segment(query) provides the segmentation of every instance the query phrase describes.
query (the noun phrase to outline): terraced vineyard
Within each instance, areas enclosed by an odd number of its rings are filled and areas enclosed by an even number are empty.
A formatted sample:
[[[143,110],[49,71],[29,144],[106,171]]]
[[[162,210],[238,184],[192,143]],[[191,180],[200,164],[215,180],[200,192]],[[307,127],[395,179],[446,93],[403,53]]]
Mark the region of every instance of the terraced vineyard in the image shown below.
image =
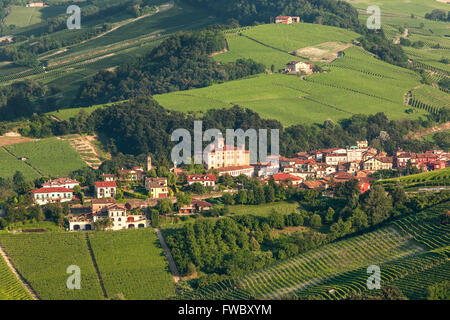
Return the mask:
[[[31,297],[7,265],[3,258],[0,256],[0,300],[30,300]]]
[[[0,235],[0,243],[10,258],[14,266],[41,299],[102,299],[103,295],[99,283],[83,233],[67,233],[50,232],[52,233],[30,234],[8,234]],[[70,275],[66,273],[67,268],[72,265],[76,265],[80,267],[81,273],[81,290],[69,290],[66,285],[67,280]]]
[[[329,65],[330,71],[305,77],[305,81],[296,76],[281,74],[267,74],[219,84],[204,88],[158,95],[154,97],[162,106],[179,111],[204,111],[211,108],[231,107],[235,104],[252,109],[265,118],[276,119],[287,125],[302,123],[321,123],[327,119],[338,120],[359,113],[374,114],[378,112],[384,112],[389,118],[394,119],[409,117],[415,118],[425,113],[421,110],[409,115],[405,112],[404,97],[405,93],[420,84],[418,76],[413,71],[388,64],[375,58],[370,54],[356,47],[345,50],[345,55]],[[266,65],[273,62],[271,56],[267,54],[268,61]]]
[[[401,286],[412,284],[407,296],[415,297],[423,293],[419,290],[448,275],[448,258],[450,251],[450,225],[442,225],[437,215],[447,212],[450,202],[446,201],[415,215],[403,218],[393,222],[387,226],[375,231],[336,242],[305,253],[293,258],[280,262],[261,271],[253,273],[235,280],[228,280],[203,289],[194,293],[189,293],[181,297],[191,299],[237,299],[260,298],[278,298],[294,294],[301,298],[309,298],[344,299],[356,293],[360,293],[366,291],[367,265],[379,265],[381,270],[381,280],[383,284],[397,283]],[[445,268],[442,277],[436,276],[438,268]],[[430,276],[421,276],[424,271]]]
[[[167,297],[175,295],[175,287],[173,279],[168,269],[168,265],[157,237],[152,229],[140,229],[138,230],[131,230],[104,232],[96,232],[89,234],[90,241],[104,284],[108,297],[112,297],[117,294],[121,294],[127,299],[166,299]]]
[[[426,186],[441,185],[445,186],[450,184],[450,168],[443,168],[445,169],[436,170],[429,172],[412,175],[402,177],[383,180],[380,182],[385,185],[392,184],[396,183],[398,181],[402,183],[411,187],[414,186]]]

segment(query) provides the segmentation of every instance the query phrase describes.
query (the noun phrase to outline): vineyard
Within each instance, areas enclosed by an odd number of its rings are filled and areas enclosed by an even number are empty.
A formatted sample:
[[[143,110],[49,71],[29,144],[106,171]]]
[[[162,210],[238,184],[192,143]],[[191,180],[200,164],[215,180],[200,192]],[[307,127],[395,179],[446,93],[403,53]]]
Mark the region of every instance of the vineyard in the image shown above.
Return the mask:
[[[181,298],[186,299],[234,299],[277,298],[294,295],[303,298],[346,299],[353,295],[366,291],[367,265],[380,265],[382,285],[395,283],[402,287],[410,286],[406,293],[410,297],[414,298],[423,294],[423,289],[448,275],[448,260],[450,240],[450,226],[442,224],[437,216],[448,211],[449,201],[430,208],[418,214],[397,220],[378,230],[333,243],[280,262],[261,271],[233,280],[224,281],[194,292],[184,294]],[[444,274],[438,272],[442,267]]]
[[[410,187],[443,185],[443,186],[450,185],[450,168],[446,168],[444,169],[436,170],[429,172],[412,175],[396,178],[382,180],[381,183],[385,185],[394,184],[398,181],[405,185]]]
[[[0,243],[3,247],[10,258],[14,266],[41,299],[101,299],[103,295],[92,262],[85,239],[85,235],[81,233],[64,233],[50,232],[52,233],[30,234],[12,234],[0,235]],[[81,290],[69,290],[66,285],[66,281],[70,275],[66,273],[67,268],[72,265],[76,265],[80,267],[81,275]]]
[[[416,117],[423,115],[425,111],[419,111],[413,114],[407,114],[404,104],[404,93],[420,84],[418,75],[410,70],[388,64],[375,58],[370,54],[356,47],[346,49],[344,55],[327,66],[327,72],[308,76],[303,80],[299,77],[282,74],[266,74],[182,92],[176,92],[160,95],[155,95],[155,99],[164,107],[179,111],[188,111],[200,112],[212,108],[230,107],[235,104],[252,109],[265,118],[276,119],[287,125],[302,123],[321,123],[327,119],[338,120],[358,113],[373,114],[383,111],[390,119],[397,119],[407,117]],[[261,54],[257,59],[268,59],[265,64],[270,65],[274,56]],[[229,52],[215,56],[223,59]],[[235,50],[233,54],[237,57],[240,53]],[[283,53],[272,49],[277,55]]]
[[[89,234],[90,241],[104,284],[108,297],[113,297],[118,294],[122,294],[127,299],[164,299],[175,294],[175,286],[161,247],[153,229],[141,229],[129,231],[96,232]]]
[[[7,146],[7,150],[16,156],[16,161],[22,163],[18,158],[23,157],[27,158],[26,162],[42,175],[51,176],[63,176],[67,175],[71,172],[77,170],[86,166],[78,154],[70,145],[68,141],[64,141],[56,138],[45,139],[19,144]]]
[[[3,258],[0,255],[0,300],[30,300],[31,297],[7,265]]]

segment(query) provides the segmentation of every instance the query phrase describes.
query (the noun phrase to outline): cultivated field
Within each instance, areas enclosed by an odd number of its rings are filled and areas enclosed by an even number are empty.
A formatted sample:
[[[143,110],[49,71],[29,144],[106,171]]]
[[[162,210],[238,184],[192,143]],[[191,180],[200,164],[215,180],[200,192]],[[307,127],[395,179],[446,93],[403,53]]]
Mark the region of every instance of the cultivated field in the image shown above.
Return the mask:
[[[329,65],[329,71],[306,77],[304,81],[299,77],[281,74],[267,74],[219,84],[204,88],[155,96],[155,98],[162,106],[179,111],[204,111],[211,108],[229,107],[236,104],[252,109],[265,118],[277,119],[285,125],[290,125],[300,123],[321,123],[328,119],[336,121],[358,113],[373,114],[379,112],[383,112],[392,119],[396,119],[408,117],[416,117],[424,113],[419,108],[417,113],[409,115],[405,113],[404,97],[407,92],[420,84],[418,76],[412,71],[391,65],[379,60],[357,47],[353,47],[345,50],[345,55]]]
[[[0,255],[0,300],[30,300],[31,297],[7,265],[4,259]]]
[[[383,180],[382,181],[383,184],[392,184],[398,181],[405,185],[412,186],[423,186],[446,185],[450,185],[450,168],[443,168],[445,169],[436,170],[429,172],[412,175],[402,177]]]
[[[139,230],[132,230],[105,232],[98,232],[90,233],[89,237],[104,284],[108,297],[113,297],[118,294],[122,294],[127,299],[165,299],[171,296],[175,295],[175,285],[162,249],[153,229],[141,229]]]
[[[40,174],[48,176],[65,176],[75,170],[85,167],[86,165],[81,159],[77,152],[70,146],[69,142],[55,138],[49,138],[40,140],[8,146],[6,148],[17,157],[25,157],[27,158],[26,162],[33,166]],[[18,163],[21,160],[17,160]]]
[[[16,171],[21,171],[27,179],[32,180],[41,176],[37,172],[23,162],[18,159],[7,152],[0,146],[0,177],[4,178],[8,178],[13,176]]]
[[[444,278],[449,272],[444,268],[448,262],[450,239],[450,226],[441,224],[438,216],[448,210],[449,202],[444,202],[413,216],[403,218],[375,231],[329,244],[280,262],[263,270],[250,274],[234,281],[228,280],[187,295],[180,298],[199,299],[233,299],[278,298],[291,294],[306,298],[344,299],[353,294],[366,291],[367,269],[369,265],[380,265],[382,284],[403,281],[404,285],[410,285],[407,295],[413,297],[423,294],[423,289],[437,280],[436,269],[440,265],[445,269]],[[424,270],[435,275],[421,277]],[[421,287],[416,284],[421,283]]]
[[[53,233],[31,234],[14,234],[0,235],[0,243],[4,248],[18,272],[22,275],[39,297],[43,299],[102,299],[102,293],[87,245],[84,233]],[[81,290],[69,290],[66,285],[67,280],[70,275],[66,273],[67,268],[72,265],[76,265],[80,267],[81,275]]]
[[[277,202],[258,205],[236,205],[228,206],[229,212],[236,215],[251,214],[257,216],[267,216],[273,211],[284,214],[290,214],[298,211],[299,205],[297,202],[292,202],[280,201],[282,202]]]

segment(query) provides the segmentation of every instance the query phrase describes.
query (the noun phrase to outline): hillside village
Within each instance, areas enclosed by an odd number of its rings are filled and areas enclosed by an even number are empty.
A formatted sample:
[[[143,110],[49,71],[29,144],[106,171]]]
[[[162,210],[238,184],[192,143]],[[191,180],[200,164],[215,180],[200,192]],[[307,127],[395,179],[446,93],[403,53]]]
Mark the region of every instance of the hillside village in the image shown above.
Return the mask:
[[[225,145],[222,138],[217,148],[211,147],[205,151],[205,174],[189,174],[182,168],[173,167],[169,171],[176,176],[178,181],[186,181],[182,184],[176,182],[169,186],[167,177],[156,177],[150,155],[144,167],[123,168],[116,173],[102,173],[101,179],[92,186],[81,186],[79,182],[68,178],[60,178],[43,183],[41,188],[30,191],[36,204],[43,205],[50,203],[70,203],[71,213],[68,217],[70,231],[91,230],[100,222],[109,223],[106,228],[114,230],[149,227],[152,223],[144,210],[159,206],[162,199],[167,199],[176,204],[175,216],[200,214],[211,209],[213,205],[205,200],[208,196],[215,197],[224,192],[237,192],[220,184],[227,178],[238,178],[244,176],[251,179],[256,179],[263,185],[271,182],[306,190],[317,189],[329,196],[333,196],[335,184],[357,179],[360,192],[364,193],[370,190],[372,181],[377,180],[370,175],[378,171],[403,170],[408,167],[421,172],[443,169],[450,165],[450,154],[441,150],[431,150],[424,153],[407,153],[399,149],[392,158],[368,145],[367,141],[357,141],[356,146],[315,150],[307,152],[298,152],[294,158],[278,157],[269,158],[271,162],[250,164],[249,151],[242,146],[238,147]],[[190,194],[197,185],[204,189],[204,193],[199,197],[194,195],[188,203],[177,204],[176,190],[184,190]],[[93,187],[93,193],[89,192],[89,187]]]

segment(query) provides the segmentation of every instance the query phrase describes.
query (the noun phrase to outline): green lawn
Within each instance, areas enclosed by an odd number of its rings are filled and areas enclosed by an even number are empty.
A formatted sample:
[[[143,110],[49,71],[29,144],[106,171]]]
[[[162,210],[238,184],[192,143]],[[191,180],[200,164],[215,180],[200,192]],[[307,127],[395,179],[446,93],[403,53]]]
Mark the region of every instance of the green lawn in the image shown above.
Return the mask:
[[[7,146],[10,151],[18,157],[25,157],[29,159],[26,161],[36,168],[45,175],[52,176],[65,176],[75,170],[85,167],[87,166],[81,159],[77,152],[70,146],[69,142],[55,138],[49,138],[41,140]]]
[[[118,294],[122,294],[127,299],[165,299],[175,294],[175,285],[162,249],[156,235],[152,229],[146,228],[147,229],[101,232],[94,232],[89,235],[91,243],[102,278],[109,298],[113,297]]]

